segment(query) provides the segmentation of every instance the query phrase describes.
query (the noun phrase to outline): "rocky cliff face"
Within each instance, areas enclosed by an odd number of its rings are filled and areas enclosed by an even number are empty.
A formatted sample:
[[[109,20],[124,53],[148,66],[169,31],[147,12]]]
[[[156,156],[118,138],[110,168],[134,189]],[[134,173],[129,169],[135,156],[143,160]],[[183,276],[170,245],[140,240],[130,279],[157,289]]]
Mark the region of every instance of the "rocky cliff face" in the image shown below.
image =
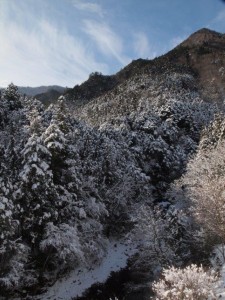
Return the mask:
[[[189,66],[197,75],[197,81],[198,88],[204,100],[209,101],[215,101],[221,104],[224,102],[225,72],[225,35],[207,29],[203,29],[193,34],[176,48],[171,52],[182,52],[177,58],[177,62]]]

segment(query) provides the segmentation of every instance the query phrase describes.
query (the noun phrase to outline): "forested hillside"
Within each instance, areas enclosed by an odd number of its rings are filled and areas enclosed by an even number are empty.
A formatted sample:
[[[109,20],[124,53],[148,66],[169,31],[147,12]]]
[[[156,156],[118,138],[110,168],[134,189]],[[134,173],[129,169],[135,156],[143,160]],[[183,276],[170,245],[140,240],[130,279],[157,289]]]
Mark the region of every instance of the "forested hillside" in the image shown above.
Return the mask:
[[[224,104],[221,89],[208,85],[204,64],[208,61],[208,69],[219,78],[216,82],[223,86],[224,79],[222,70],[224,61],[223,35],[219,39],[223,40],[219,48],[217,39],[219,34],[203,30],[194,35],[194,41],[201,41],[193,46],[193,38],[166,55],[153,61],[137,60],[115,75],[107,77],[97,73],[91,75],[87,82],[67,92],[46,109],[39,100],[19,95],[17,86],[11,84],[2,92],[0,102],[0,295],[8,299],[40,296],[51,285],[71,271],[101,266],[112,242],[124,240],[135,248],[129,263],[131,279],[123,296],[128,300],[134,290],[148,289],[150,297],[152,283],[160,277],[163,268],[173,267],[171,273],[176,273],[176,267],[184,268],[200,277],[205,276],[205,267],[210,267],[209,256],[215,246],[224,244],[224,135]],[[194,290],[189,298],[181,298],[180,294],[170,294],[163,282],[153,283],[153,290],[160,299],[208,299],[197,297]],[[207,278],[209,284],[206,293],[214,293],[212,286],[217,279],[211,272]],[[201,47],[211,50],[199,52]],[[203,269],[197,267],[191,264],[203,265]],[[187,54],[193,58],[185,61]],[[212,63],[221,57],[220,62]],[[211,42],[216,37],[216,43]]]

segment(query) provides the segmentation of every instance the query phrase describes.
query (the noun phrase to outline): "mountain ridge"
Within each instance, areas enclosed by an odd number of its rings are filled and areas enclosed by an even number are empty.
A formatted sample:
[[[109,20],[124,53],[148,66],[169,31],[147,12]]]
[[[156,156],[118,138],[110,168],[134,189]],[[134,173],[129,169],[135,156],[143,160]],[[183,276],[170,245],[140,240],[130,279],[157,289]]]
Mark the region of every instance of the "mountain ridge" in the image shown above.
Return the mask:
[[[184,41],[172,50],[165,54],[152,60],[138,59],[133,61],[115,74],[107,76],[97,74],[89,77],[89,79],[80,85],[75,87],[65,94],[67,101],[75,107],[80,107],[85,106],[93,100],[104,96],[116,89],[120,85],[130,80],[136,76],[142,76],[146,74],[153,77],[168,72],[186,73],[194,76],[196,80],[195,87],[198,90],[205,101],[214,101],[218,103],[223,102],[225,81],[224,71],[225,65],[224,53],[225,49],[225,35],[216,32],[209,29],[204,28],[197,31],[191,35]]]
[[[48,92],[50,90],[55,90],[61,93],[63,93],[64,92],[66,88],[58,85],[53,85],[47,86],[44,85],[36,87],[23,86],[19,86],[18,89],[20,94],[26,94],[28,96],[35,96],[35,95]]]
[[[99,73],[92,73],[87,81],[66,93],[47,108],[33,98],[19,95],[17,87],[12,84],[1,94],[0,127],[0,162],[1,168],[0,185],[0,222],[1,226],[0,245],[1,272],[0,281],[1,293],[8,299],[14,297],[36,299],[36,294],[42,293],[70,271],[74,271],[76,284],[81,285],[79,274],[86,269],[89,275],[96,266],[101,264],[106,256],[110,241],[117,239],[113,247],[118,249],[120,240],[128,236],[129,244],[137,246],[137,254],[129,260],[127,286],[122,278],[117,282],[119,299],[129,299],[129,292],[139,291],[143,295],[145,287],[149,295],[151,283],[160,275],[158,271],[170,265],[185,267],[190,263],[206,263],[205,245],[215,239],[214,231],[210,241],[200,232],[196,233],[203,223],[195,224],[194,216],[190,216],[194,209],[186,211],[191,203],[191,193],[187,191],[190,181],[184,184],[180,182],[196,155],[204,155],[195,168],[205,174],[204,149],[209,150],[224,140],[225,132],[223,86],[224,49],[220,43],[215,46],[215,41],[211,39],[209,44],[179,46],[162,56],[153,60],[136,59],[115,75],[105,76]],[[217,175],[212,182],[211,196],[221,199],[223,208],[224,178],[221,178],[218,197],[213,185],[217,179]],[[201,204],[207,199],[209,190],[199,183],[203,189]],[[219,173],[224,169],[223,152],[218,158],[222,164]],[[117,296],[114,289],[104,300]],[[195,190],[199,172],[192,183]],[[150,295],[146,298],[136,296],[131,299],[150,299]],[[224,243],[224,219],[222,219],[222,231]],[[58,297],[53,287],[53,299]],[[205,29],[199,34],[206,34]],[[85,299],[93,299],[87,295]],[[99,285],[97,296],[99,300]]]
[[[221,40],[221,39],[225,41],[225,35],[223,34],[207,28],[203,28],[199,30],[190,35],[187,39],[183,41],[180,45],[184,46],[199,45],[209,42],[212,40]]]

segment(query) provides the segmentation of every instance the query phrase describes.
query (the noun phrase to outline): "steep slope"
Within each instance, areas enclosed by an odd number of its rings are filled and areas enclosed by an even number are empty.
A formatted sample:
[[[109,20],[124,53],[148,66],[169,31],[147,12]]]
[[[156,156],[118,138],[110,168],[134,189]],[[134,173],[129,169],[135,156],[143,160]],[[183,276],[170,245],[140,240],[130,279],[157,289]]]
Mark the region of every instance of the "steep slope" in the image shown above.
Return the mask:
[[[187,47],[196,46],[200,46],[204,44],[205,43],[211,43],[220,45],[223,43],[225,43],[225,36],[222,34],[212,30],[205,28],[203,28],[192,34],[184,41],[179,45],[182,46],[189,46]]]
[[[215,101],[221,104],[224,100],[225,90],[224,91],[225,85],[225,54],[225,35],[207,29],[203,29],[193,34],[186,40],[168,54],[170,60],[177,64],[182,64],[190,67],[196,73],[197,77],[197,82],[198,88],[203,98],[208,101]]]
[[[90,77],[91,78],[80,86],[76,86],[73,90],[65,94],[67,101],[75,108],[77,117],[87,120],[96,125],[119,116],[129,115],[132,111],[141,112],[146,112],[146,107],[150,107],[161,104],[166,102],[168,98],[181,94],[179,97],[191,92],[193,94],[197,92],[199,97],[206,101],[222,104],[224,100],[225,76],[225,35],[206,29],[201,29],[192,35],[185,41],[168,53],[160,57],[153,60],[147,60],[139,59],[132,62],[118,73],[112,76],[95,75]]]
[[[91,73],[87,81],[86,81],[80,85],[76,85],[74,88],[69,90],[65,92],[65,96],[70,103],[75,107],[80,107],[86,104],[95,98],[100,97],[106,94],[131,77],[137,74],[144,66],[148,65],[149,61],[141,59],[137,59],[139,60],[134,61],[127,66],[115,75],[107,76],[97,72]]]
[[[66,98],[70,100],[69,101],[73,103],[73,106],[79,107],[82,106],[87,103],[92,99],[96,97],[98,97],[110,90],[117,85],[118,81],[114,75],[110,76],[105,76],[100,73],[97,72],[95,73],[90,74],[89,79],[80,85],[76,85],[73,89],[70,90],[65,93]]]
[[[61,97],[57,102],[45,109],[41,103],[19,95],[16,87],[12,83],[0,96],[0,138],[1,142],[0,161],[0,200],[1,258],[0,290],[7,299],[15,295],[21,298],[33,297],[70,271],[73,276],[67,282],[68,289],[76,282],[80,286],[81,270],[84,270],[90,279],[93,267],[96,271],[110,254],[108,246],[112,239],[121,239],[128,234],[131,244],[137,245],[137,252],[128,270],[134,274],[134,289],[146,287],[149,292],[150,281],[154,280],[158,270],[166,265],[181,266],[199,257],[199,245],[191,233],[189,225],[179,208],[172,205],[173,199],[169,198],[167,193],[174,181],[183,175],[189,161],[195,154],[199,146],[203,128],[208,126],[218,112],[223,113],[223,98],[215,84],[210,89],[207,74],[207,68],[216,74],[209,60],[224,55],[222,42],[217,41],[219,35],[204,29],[193,35],[186,41],[167,54],[151,61],[140,59],[132,62],[115,75],[107,76],[95,73],[84,83],[65,93],[66,101]],[[210,44],[213,51],[205,50],[205,43]],[[74,110],[68,108],[65,102],[69,104]],[[219,87],[223,87],[222,78]],[[90,282],[97,282],[98,277]],[[114,296],[113,292],[106,299]],[[221,60],[218,66],[222,68]],[[218,126],[223,131],[224,126]],[[72,296],[76,296],[77,289]]]

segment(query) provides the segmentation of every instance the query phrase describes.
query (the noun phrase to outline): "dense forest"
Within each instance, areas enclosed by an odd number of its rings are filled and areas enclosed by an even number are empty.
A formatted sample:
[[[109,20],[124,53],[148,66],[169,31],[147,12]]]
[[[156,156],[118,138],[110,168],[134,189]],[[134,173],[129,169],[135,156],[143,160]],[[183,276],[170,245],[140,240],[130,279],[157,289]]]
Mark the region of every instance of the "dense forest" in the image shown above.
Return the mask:
[[[217,299],[223,291],[220,286],[220,270],[224,258],[225,226],[224,207],[225,131],[224,104],[218,101],[206,101],[197,84],[197,74],[190,69],[169,64],[166,69],[159,67],[160,59],[155,61],[157,72],[147,62],[143,62],[144,69],[132,67],[132,75],[128,67],[119,74],[116,81],[109,87],[105,86],[106,78],[100,74],[91,75],[88,81],[100,80],[104,86],[100,88],[95,99],[86,99],[84,107],[77,106],[71,93],[80,91],[78,87],[47,107],[37,99],[20,95],[16,86],[11,84],[1,93],[0,104],[0,295],[6,299],[44,299],[41,295],[60,278],[65,278],[72,270],[93,269],[104,261],[112,243],[123,241],[128,245],[129,268],[137,277],[127,285],[127,291],[147,288],[151,296],[160,299],[209,299]],[[187,53],[185,47],[179,53]],[[123,294],[124,299],[130,298]]]

